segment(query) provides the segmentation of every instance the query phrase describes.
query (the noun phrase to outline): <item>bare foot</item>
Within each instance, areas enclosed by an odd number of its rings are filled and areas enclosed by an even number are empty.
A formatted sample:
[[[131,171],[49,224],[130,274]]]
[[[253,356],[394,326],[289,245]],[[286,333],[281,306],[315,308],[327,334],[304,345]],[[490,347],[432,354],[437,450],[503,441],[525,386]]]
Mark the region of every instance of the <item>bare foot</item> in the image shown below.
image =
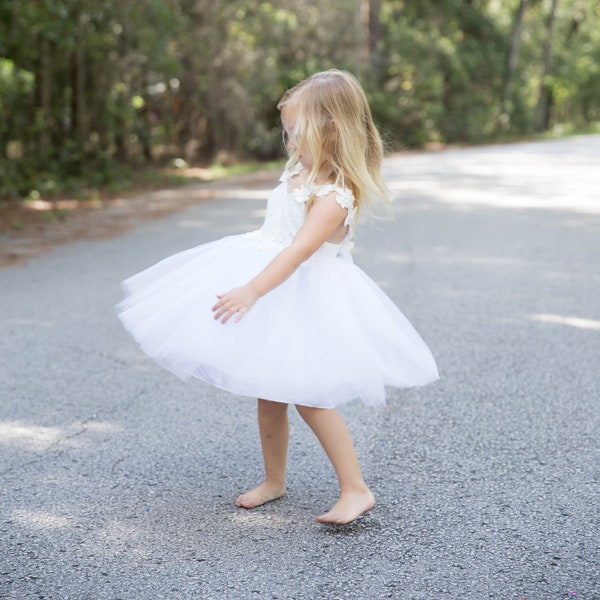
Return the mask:
[[[277,499],[285,495],[286,490],[285,485],[271,484],[264,481],[261,485],[241,495],[235,500],[235,506],[248,509],[257,507],[269,502]]]
[[[340,525],[351,523],[364,513],[373,509],[375,505],[375,499],[372,493],[368,490],[361,492],[343,492],[338,501],[331,510],[324,514],[317,517],[316,520],[320,523]]]

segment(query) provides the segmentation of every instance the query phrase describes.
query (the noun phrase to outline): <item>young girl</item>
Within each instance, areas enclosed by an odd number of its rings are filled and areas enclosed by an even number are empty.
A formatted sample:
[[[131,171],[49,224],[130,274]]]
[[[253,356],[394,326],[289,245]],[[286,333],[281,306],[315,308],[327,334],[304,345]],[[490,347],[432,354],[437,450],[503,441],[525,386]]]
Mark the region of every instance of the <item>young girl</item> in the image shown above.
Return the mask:
[[[427,346],[389,298],[353,263],[350,255],[353,233],[361,209],[370,198],[388,198],[380,173],[382,144],[360,84],[351,74],[334,69],[313,75],[287,92],[279,104],[289,158],[279,186],[270,194],[264,224],[258,231],[231,236],[176,254],[123,282],[127,298],[116,307],[121,321],[148,355],[183,379],[195,377],[236,394],[258,397],[258,419],[265,471],[263,483],[236,498],[236,506],[250,509],[284,496],[288,439],[288,405],[292,403],[314,432],[336,470],[341,493],[333,508],[316,519],[321,523],[348,524],[374,507],[376,500],[364,481],[348,428],[335,407],[358,397],[367,405],[380,406],[385,403],[384,386],[407,387],[427,384],[438,378],[435,362]]]

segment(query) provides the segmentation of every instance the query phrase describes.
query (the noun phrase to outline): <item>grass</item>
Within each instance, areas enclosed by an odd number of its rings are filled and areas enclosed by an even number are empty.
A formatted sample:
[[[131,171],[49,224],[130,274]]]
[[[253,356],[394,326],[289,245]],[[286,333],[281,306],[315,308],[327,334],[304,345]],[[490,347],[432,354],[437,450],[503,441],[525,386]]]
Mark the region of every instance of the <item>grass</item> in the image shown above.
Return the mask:
[[[104,202],[117,198],[128,198],[156,190],[173,188],[192,183],[210,182],[283,166],[283,161],[261,162],[242,162],[226,166],[218,163],[204,167],[190,167],[182,159],[161,167],[154,166],[135,169],[117,165],[100,179],[95,176],[93,181],[85,181],[79,178],[64,179],[61,184],[57,183],[60,178],[48,175],[24,198],[0,198],[0,234],[23,232],[41,225],[63,222],[74,212],[79,210],[100,209]]]
[[[520,134],[500,133],[495,135],[490,138],[489,142],[494,143],[509,143],[525,141],[536,141],[561,139],[581,135],[600,134],[600,122],[595,122],[584,128],[578,127],[571,124],[556,124],[549,130],[542,132],[532,132],[528,134]]]
[[[196,182],[210,182],[230,177],[238,176],[273,168],[283,165],[283,161],[260,162],[242,162],[227,166],[217,163],[204,167],[191,167],[179,159],[167,166],[159,167],[153,166],[127,170],[120,175],[115,177],[104,186],[80,187],[75,196],[80,200],[99,200],[120,195],[130,196],[152,190],[170,188]]]

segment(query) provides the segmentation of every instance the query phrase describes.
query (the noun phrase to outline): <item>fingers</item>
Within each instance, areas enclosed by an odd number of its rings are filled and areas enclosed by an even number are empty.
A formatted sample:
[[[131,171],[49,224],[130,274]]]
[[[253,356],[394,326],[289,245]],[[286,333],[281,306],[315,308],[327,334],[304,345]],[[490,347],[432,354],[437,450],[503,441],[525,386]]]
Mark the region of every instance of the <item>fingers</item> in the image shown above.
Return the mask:
[[[225,323],[236,314],[235,322],[239,322],[247,310],[247,308],[231,301],[226,300],[221,296],[217,296],[221,299],[213,306],[212,310],[214,313],[214,320],[221,320],[221,323]]]
[[[225,306],[228,302],[224,294],[217,294],[218,302],[213,306],[211,310],[214,312]]]
[[[222,311],[215,316],[215,319],[218,320],[222,314],[221,323],[225,323],[232,317],[237,314],[237,317],[235,318],[235,322],[239,322],[243,316],[246,311],[246,308],[240,307],[235,306],[228,309]]]
[[[223,324],[233,317],[235,317],[235,322],[239,322],[247,311],[253,306],[257,299],[256,294],[247,286],[242,286],[221,294],[217,294],[218,300],[212,308],[215,320],[220,320]]]

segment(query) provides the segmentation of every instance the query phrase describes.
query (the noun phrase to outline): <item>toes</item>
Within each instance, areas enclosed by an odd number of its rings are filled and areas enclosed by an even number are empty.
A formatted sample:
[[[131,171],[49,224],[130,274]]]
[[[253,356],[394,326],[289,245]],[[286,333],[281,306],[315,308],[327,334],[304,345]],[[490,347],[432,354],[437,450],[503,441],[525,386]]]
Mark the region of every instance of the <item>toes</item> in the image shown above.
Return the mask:
[[[331,524],[332,522],[330,517],[327,513],[316,517],[316,519],[315,520],[320,523],[325,524]]]
[[[351,523],[374,508],[375,504],[373,496],[361,502],[348,502],[348,499],[341,500],[329,511],[321,515],[316,518],[317,522],[325,524],[339,525],[343,525]]]
[[[242,496],[241,496],[236,500],[235,504],[237,507],[246,508],[253,508],[257,505],[255,500],[254,500],[246,495]]]
[[[316,521],[323,524],[339,525],[343,525],[348,524],[352,522],[362,515],[352,516],[338,516],[327,513],[316,518]]]
[[[274,488],[270,486],[262,485],[257,488],[239,496],[235,502],[235,506],[248,509],[257,507],[280,498],[285,495],[285,488]]]

